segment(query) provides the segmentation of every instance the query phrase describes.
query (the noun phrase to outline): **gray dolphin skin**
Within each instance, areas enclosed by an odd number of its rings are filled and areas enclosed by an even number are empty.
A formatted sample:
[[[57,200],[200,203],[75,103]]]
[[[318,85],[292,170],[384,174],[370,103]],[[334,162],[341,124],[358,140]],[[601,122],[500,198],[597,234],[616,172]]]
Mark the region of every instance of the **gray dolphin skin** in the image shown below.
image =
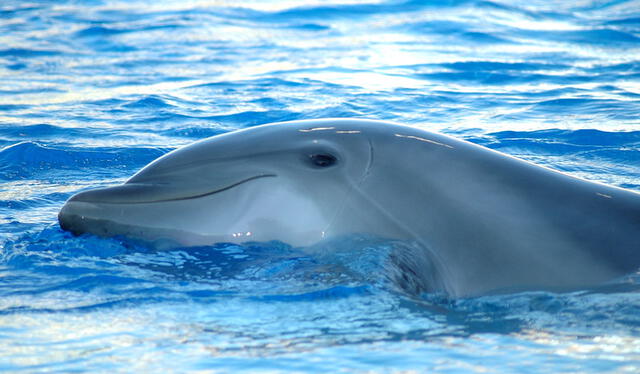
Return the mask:
[[[446,292],[453,296],[472,296],[503,289],[575,289],[596,285],[636,271],[640,266],[640,193],[582,180],[452,137],[381,121],[346,119],[324,119],[277,123],[254,127],[201,140],[160,157],[119,186],[82,192],[70,197],[58,215],[61,227],[76,234],[90,233],[102,236],[123,236],[150,242],[165,242],[180,246],[210,245],[216,243],[278,240],[296,246],[308,246],[325,239],[356,233],[416,243],[436,263],[447,282]]]

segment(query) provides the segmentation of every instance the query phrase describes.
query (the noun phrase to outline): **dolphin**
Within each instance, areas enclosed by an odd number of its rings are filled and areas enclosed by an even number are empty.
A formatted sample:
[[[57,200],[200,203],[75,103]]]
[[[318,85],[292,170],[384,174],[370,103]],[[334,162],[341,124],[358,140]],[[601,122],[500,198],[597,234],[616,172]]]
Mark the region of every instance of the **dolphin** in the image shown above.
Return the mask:
[[[253,127],[204,139],[173,151],[152,162],[121,185],[81,192],[69,198],[59,213],[60,227],[75,234],[89,233],[104,236],[122,236],[140,240],[182,246],[278,240],[294,246],[310,246],[325,239],[357,233],[414,243],[439,269],[447,284],[446,292],[453,296],[473,296],[504,289],[577,289],[606,282],[637,270],[640,266],[640,193],[580,179],[448,136],[388,122],[356,119],[323,119],[276,123]]]

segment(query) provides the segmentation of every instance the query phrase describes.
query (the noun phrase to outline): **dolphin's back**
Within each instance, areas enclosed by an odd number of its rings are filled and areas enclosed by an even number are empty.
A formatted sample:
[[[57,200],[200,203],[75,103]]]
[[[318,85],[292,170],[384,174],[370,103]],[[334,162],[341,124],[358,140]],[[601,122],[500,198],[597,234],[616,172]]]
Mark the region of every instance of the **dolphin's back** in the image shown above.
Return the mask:
[[[393,153],[408,160],[400,164],[395,161],[377,158],[384,172],[372,171],[370,178],[377,189],[366,192],[368,200],[383,201],[387,214],[403,224],[405,230],[437,256],[450,275],[453,292],[459,295],[477,294],[497,289],[514,288],[563,288],[597,284],[636,270],[640,267],[640,194],[623,189],[586,181],[450,137],[425,132],[408,135],[382,144],[379,154]]]

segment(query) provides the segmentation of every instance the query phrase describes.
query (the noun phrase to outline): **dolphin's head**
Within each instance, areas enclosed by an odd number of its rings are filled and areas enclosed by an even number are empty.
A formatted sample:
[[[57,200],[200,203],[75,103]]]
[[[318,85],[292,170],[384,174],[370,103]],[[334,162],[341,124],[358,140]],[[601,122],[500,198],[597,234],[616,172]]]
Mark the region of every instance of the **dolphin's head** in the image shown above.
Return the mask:
[[[149,164],[123,184],[118,186],[81,192],[70,198],[59,213],[59,221],[62,228],[78,234],[86,232],[102,236],[123,236],[150,241],[160,240],[182,246],[211,244],[218,242],[237,242],[279,240],[294,245],[307,245],[340,231],[338,221],[343,222],[350,213],[349,197],[365,177],[372,164],[373,150],[371,141],[362,130],[362,121],[338,120],[323,120],[265,125],[212,137],[173,151]]]

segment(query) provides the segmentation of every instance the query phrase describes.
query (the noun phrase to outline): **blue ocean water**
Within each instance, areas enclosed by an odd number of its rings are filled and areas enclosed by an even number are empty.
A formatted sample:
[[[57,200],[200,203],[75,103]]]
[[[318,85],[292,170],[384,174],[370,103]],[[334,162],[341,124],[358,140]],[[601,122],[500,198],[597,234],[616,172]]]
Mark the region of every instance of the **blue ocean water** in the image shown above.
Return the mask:
[[[383,119],[443,132],[583,178],[640,191],[640,2],[620,0],[531,1],[432,0],[216,1],[6,0],[0,3],[0,371],[17,372],[174,372],[197,371],[242,372],[617,372],[640,372],[640,275],[633,274],[601,287],[568,293],[530,292],[457,299],[435,294],[410,295],[395,285],[388,270],[389,246],[366,238],[351,238],[314,251],[274,242],[155,251],[121,239],[72,236],[59,228],[55,216],[66,199],[79,190],[119,183],[156,157],[198,139],[267,122],[310,118],[343,117]]]

